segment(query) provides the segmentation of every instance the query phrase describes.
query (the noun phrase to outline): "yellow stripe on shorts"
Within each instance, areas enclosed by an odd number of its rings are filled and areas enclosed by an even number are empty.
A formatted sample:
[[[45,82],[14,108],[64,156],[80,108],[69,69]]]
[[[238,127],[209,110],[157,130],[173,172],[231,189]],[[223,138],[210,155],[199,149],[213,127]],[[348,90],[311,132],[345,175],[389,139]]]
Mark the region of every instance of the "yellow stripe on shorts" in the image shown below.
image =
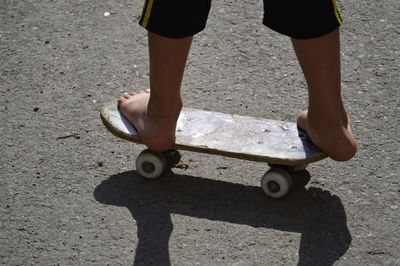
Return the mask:
[[[336,0],[332,0],[333,5],[334,9],[335,15],[340,26],[341,25],[342,25],[343,22],[341,17],[340,14],[339,10],[336,3]]]
[[[147,27],[148,21],[150,17],[153,4],[153,1],[155,0],[146,0],[145,3],[144,7],[145,9],[143,13],[144,13],[144,16],[142,21],[141,26],[145,28]]]

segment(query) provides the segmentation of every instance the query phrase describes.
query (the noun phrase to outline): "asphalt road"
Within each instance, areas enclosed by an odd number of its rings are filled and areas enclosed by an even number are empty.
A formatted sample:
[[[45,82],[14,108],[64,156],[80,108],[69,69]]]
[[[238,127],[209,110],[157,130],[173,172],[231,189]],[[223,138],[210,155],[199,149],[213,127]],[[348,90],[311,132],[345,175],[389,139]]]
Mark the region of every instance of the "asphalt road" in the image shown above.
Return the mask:
[[[325,160],[312,165],[305,171],[297,174],[295,189],[282,201],[265,198],[259,187],[260,178],[269,167],[264,164],[192,153],[183,153],[188,169],[176,169],[155,181],[142,180],[134,169],[134,158],[144,147],[118,140],[105,130],[98,116],[101,103],[113,99],[123,91],[148,87],[148,68],[146,32],[137,25],[142,1],[92,1],[30,0],[22,1],[0,0],[0,227],[0,265],[340,265],[400,265],[399,194],[399,128],[400,2],[396,0],[374,1],[339,1],[340,8],[346,24],[342,27],[343,96],[348,110],[352,117],[360,151],[353,160],[343,163]],[[262,2],[221,0],[214,2],[207,29],[195,38],[183,84],[183,98],[186,106],[231,113],[284,120],[293,120],[297,112],[306,108],[307,100],[305,85],[288,39],[262,27]]]

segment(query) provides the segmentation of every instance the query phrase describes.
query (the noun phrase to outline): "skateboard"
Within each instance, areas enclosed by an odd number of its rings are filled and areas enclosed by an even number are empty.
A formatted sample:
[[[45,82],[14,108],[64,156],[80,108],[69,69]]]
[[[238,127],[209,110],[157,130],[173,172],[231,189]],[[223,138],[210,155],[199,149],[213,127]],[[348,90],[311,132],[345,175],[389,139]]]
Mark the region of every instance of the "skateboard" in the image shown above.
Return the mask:
[[[309,164],[327,158],[326,154],[313,144],[305,132],[298,128],[296,123],[291,122],[274,120],[202,110],[184,107],[181,112],[177,124],[175,145],[172,150],[162,153],[156,153],[147,149],[141,152],[136,160],[136,169],[142,177],[151,179],[159,177],[166,169],[171,168],[180,161],[179,150],[183,150],[229,157],[246,160],[269,163],[270,168],[263,176],[261,182],[261,188],[267,196],[274,198],[281,198],[287,194],[292,183],[290,172],[302,170]],[[117,137],[129,141],[142,144],[140,137],[134,126],[129,123],[119,111],[117,101],[115,100],[103,105],[100,111],[102,121],[106,128]]]

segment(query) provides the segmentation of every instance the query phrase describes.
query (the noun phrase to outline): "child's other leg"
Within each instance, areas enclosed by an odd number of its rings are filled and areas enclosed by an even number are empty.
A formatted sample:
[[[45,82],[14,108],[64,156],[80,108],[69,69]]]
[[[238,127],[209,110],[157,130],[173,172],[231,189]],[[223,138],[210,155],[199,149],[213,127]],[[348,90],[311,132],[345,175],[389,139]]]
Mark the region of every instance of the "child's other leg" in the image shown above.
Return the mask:
[[[139,133],[143,142],[152,150],[158,152],[166,151],[171,148],[175,141],[175,133],[177,120],[182,107],[182,103],[180,93],[180,88],[184,70],[192,39],[192,37],[177,39],[169,38],[148,32],[150,64],[150,92],[126,93],[119,98],[119,104],[121,111],[128,120],[135,126]]]
[[[356,154],[356,141],[352,131],[350,119],[346,113],[342,100],[341,93],[340,47],[340,36],[338,29],[321,37],[310,39],[292,39],[293,46],[299,61],[308,86],[309,96],[309,103],[308,110],[299,114],[297,120],[298,125],[308,133],[313,142],[326,152],[328,156],[337,161],[345,161],[350,159]]]

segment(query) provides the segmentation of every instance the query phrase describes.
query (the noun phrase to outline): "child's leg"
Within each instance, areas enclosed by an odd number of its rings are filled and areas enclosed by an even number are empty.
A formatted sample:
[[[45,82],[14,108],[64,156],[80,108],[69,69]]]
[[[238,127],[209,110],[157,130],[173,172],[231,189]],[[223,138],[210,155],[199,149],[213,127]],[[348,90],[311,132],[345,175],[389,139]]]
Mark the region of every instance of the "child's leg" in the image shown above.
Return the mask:
[[[150,67],[150,92],[126,93],[119,98],[119,105],[121,110],[124,115],[137,129],[143,141],[151,150],[161,152],[170,149],[174,143],[176,124],[182,105],[180,94],[180,88],[183,74],[192,39],[192,37],[177,39],[168,38],[149,32],[148,37],[149,45]]]
[[[356,142],[352,130],[350,120],[346,113],[342,100],[341,95],[340,50],[340,40],[339,31],[338,29],[321,37],[310,39],[301,40],[292,38],[292,43],[304,74],[308,86],[309,96],[309,103],[308,110],[299,114],[297,121],[299,126],[307,131],[312,141],[322,149],[334,160],[343,161],[351,159],[354,155],[356,151]]]

